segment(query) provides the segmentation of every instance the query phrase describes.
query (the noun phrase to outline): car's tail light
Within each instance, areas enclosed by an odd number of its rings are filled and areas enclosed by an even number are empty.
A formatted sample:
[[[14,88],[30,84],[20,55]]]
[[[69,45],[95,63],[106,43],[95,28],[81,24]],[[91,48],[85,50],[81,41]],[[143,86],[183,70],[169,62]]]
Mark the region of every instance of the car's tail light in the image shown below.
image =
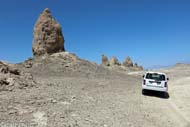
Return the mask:
[[[146,85],[146,80],[143,80],[143,85]]]
[[[167,83],[166,81],[164,87],[167,87]]]

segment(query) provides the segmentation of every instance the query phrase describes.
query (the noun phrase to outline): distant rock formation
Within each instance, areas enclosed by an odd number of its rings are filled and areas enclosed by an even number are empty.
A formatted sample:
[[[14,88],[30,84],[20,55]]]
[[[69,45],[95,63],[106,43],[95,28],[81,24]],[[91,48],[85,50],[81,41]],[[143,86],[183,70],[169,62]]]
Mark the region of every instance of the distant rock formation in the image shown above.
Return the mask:
[[[138,66],[139,70],[144,70],[143,66]]]
[[[134,67],[138,67],[138,64],[136,63],[134,63]]]
[[[114,66],[117,65],[117,66],[121,65],[116,57],[112,57],[109,62],[110,64],[110,66]]]
[[[33,44],[32,49],[34,57],[35,56],[40,56],[46,54],[50,54],[59,52],[64,51],[65,51],[64,44],[64,38],[62,34],[61,26],[57,23],[51,15],[50,9],[46,8],[39,17],[35,25],[34,30],[33,36],[34,36],[33,40]]]
[[[109,66],[109,61],[106,55],[103,54],[102,57],[102,64],[101,62],[102,65]]]
[[[142,70],[145,69],[141,66],[140,66],[136,63],[132,66],[137,70]]]
[[[133,67],[133,63],[132,59],[128,56],[123,63],[123,66],[128,67]]]
[[[118,67],[126,69],[135,70],[133,71],[138,71],[143,70],[143,67],[138,65],[137,63],[134,63],[134,65],[132,59],[128,56],[123,63],[122,65],[116,57],[112,57],[109,61],[106,55],[102,55],[102,64],[101,65],[107,66],[113,68],[111,67],[115,68],[119,68]]]

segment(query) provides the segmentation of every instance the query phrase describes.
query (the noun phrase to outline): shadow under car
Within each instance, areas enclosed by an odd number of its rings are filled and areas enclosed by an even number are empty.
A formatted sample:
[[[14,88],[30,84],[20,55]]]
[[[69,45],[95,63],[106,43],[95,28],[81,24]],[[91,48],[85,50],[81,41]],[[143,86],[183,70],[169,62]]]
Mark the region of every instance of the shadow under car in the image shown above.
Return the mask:
[[[157,98],[169,99],[169,97],[170,97],[168,92],[164,92],[149,90],[142,90],[142,94],[146,96],[159,97]]]

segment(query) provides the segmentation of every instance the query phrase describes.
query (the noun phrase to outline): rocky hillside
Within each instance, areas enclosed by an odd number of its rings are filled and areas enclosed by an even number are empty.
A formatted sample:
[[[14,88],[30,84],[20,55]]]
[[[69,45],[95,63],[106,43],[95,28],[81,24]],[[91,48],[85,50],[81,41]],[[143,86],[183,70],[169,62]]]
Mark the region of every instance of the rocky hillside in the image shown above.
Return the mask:
[[[65,51],[64,44],[64,38],[61,27],[57,21],[52,17],[50,10],[47,7],[40,15],[34,27],[34,31],[33,36],[34,34],[32,49],[34,57],[27,60],[18,64],[9,64],[4,62],[0,62],[0,67],[1,77],[0,82],[1,84],[0,89],[5,90],[13,90],[16,88],[25,88],[36,86],[36,81],[34,80],[38,78],[61,77],[74,77],[95,78],[99,78],[114,75],[118,77],[131,71],[144,69],[136,64],[133,64],[132,60],[128,57],[125,62],[121,64],[116,57],[111,57],[110,62],[104,54],[102,57],[102,64],[98,65],[89,61],[81,59],[74,54]]]
[[[104,67],[105,66],[100,66],[95,63],[90,62],[86,60],[83,60],[78,57],[74,54],[66,52],[62,52],[60,53],[55,53],[51,55],[44,55],[40,57],[34,58],[29,59],[24,62],[17,65],[18,68],[26,72],[32,73],[34,76],[38,77],[38,76],[47,78],[51,76],[52,77],[80,77],[91,78],[100,77],[103,75],[112,74],[112,72],[111,70]],[[119,75],[119,71],[114,73],[118,73]]]
[[[45,127],[49,126],[54,127],[70,127],[115,126],[120,126],[121,122],[123,127],[133,124],[138,125],[138,121],[132,118],[135,116],[140,116],[138,111],[132,111],[133,105],[127,102],[133,101],[138,104],[137,98],[134,100],[129,99],[131,98],[126,99],[127,95],[133,96],[135,92],[133,88],[135,86],[132,81],[136,80],[136,77],[126,74],[132,70],[123,69],[116,57],[113,57],[107,64],[114,67],[114,69],[104,65],[98,65],[95,63],[81,59],[74,54],[65,51],[64,44],[64,39],[60,25],[55,21],[50,12],[49,9],[45,9],[39,17],[34,28],[34,36],[32,49],[34,57],[18,64],[11,64],[4,62],[0,62],[0,113],[1,119],[6,120],[5,122],[11,126],[17,124],[25,124],[37,127]],[[126,119],[126,115],[131,115],[128,119],[129,123],[124,122]],[[116,107],[118,103],[121,107]],[[137,109],[140,105],[136,105]],[[122,110],[126,110],[125,114]],[[0,120],[0,125],[3,123]]]

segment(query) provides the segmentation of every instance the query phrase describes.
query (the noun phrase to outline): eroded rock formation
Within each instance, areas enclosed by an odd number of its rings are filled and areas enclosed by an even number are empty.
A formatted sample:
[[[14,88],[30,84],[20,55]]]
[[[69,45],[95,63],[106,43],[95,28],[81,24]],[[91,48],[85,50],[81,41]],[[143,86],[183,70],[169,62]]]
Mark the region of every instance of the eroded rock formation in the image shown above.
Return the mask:
[[[134,65],[132,59],[128,56],[123,63],[122,65],[116,57],[112,57],[109,61],[106,55],[102,55],[102,64],[101,65],[107,66],[113,68],[111,67],[116,68],[114,67],[118,68],[118,67],[126,69],[130,69],[136,71],[144,70],[143,69],[143,67],[138,65],[137,63],[134,63]]]
[[[102,57],[102,64],[101,62],[102,65],[109,66],[109,61],[106,55],[103,54]]]
[[[39,17],[36,23],[34,28],[33,39],[33,44],[32,49],[34,57],[35,56],[40,56],[46,54],[50,54],[59,52],[64,51],[65,51],[64,44],[64,38],[63,36],[61,27],[58,22],[57,23],[51,15],[50,9],[46,8]]]
[[[132,59],[128,56],[123,63],[124,66],[129,67],[133,67],[133,63]]]
[[[122,65],[118,62],[120,61],[115,57],[113,57],[111,58],[109,64],[110,62],[110,66],[112,66],[119,65],[117,66]]]

